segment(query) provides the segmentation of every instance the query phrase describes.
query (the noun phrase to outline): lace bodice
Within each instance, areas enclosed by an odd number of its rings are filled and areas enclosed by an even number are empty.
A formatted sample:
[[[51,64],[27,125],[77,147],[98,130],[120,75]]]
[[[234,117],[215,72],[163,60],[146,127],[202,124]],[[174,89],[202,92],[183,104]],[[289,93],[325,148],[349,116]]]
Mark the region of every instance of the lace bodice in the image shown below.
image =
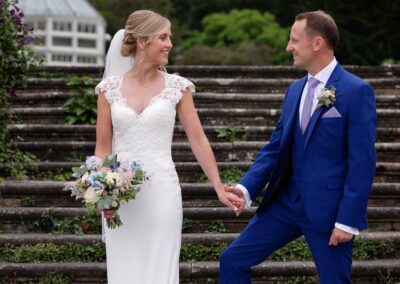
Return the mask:
[[[148,106],[138,115],[128,104],[120,91],[123,77],[110,77],[102,80],[96,87],[95,92],[98,94],[103,91],[106,99],[110,105],[113,133],[112,150],[121,159],[133,159],[142,161],[146,170],[166,170],[174,167],[172,160],[171,149],[176,113],[176,105],[183,96],[182,92],[188,87],[193,93],[195,90],[193,83],[181,76],[165,73],[165,87],[157,96],[153,97]]]

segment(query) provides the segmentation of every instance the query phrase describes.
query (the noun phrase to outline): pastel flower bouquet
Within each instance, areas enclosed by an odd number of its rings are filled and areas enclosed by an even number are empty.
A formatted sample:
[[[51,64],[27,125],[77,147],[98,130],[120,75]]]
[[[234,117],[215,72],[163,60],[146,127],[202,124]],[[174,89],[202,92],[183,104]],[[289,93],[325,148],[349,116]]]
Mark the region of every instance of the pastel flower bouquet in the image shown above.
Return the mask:
[[[82,199],[90,213],[96,210],[111,209],[117,210],[113,219],[107,219],[107,226],[112,229],[121,226],[122,222],[117,211],[120,206],[136,198],[136,193],[140,191],[141,186],[148,178],[143,170],[140,162],[128,160],[119,162],[116,155],[105,156],[104,162],[99,157],[93,156],[88,157],[84,165],[72,168],[73,174],[76,180],[65,184],[64,190],[71,191],[71,196],[75,196],[76,199]]]

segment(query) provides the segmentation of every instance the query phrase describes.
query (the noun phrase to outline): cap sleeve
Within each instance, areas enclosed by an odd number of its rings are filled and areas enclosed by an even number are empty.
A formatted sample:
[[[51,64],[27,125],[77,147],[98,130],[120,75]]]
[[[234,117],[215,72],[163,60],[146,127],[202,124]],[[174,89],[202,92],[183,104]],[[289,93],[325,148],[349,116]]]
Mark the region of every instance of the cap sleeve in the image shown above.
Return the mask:
[[[170,78],[168,81],[168,83],[169,87],[177,89],[180,91],[184,91],[188,88],[192,93],[195,92],[195,85],[189,80],[181,76],[173,74],[169,74]]]
[[[103,79],[95,88],[95,92],[98,96],[100,93],[101,92],[105,92],[118,88],[119,84],[119,78],[117,77],[110,77]]]
[[[118,77],[109,77],[104,79],[95,87],[95,92],[98,96],[101,92],[104,92],[105,97],[109,104],[111,105],[115,102],[119,100],[120,100],[120,96],[117,94],[119,93],[114,91],[119,89],[120,83],[120,78]]]

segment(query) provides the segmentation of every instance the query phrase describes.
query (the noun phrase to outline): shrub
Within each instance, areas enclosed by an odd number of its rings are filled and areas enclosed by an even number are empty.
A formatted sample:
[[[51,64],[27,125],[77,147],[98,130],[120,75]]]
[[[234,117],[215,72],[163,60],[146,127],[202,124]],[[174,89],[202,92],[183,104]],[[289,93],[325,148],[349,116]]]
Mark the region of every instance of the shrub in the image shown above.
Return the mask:
[[[274,15],[267,12],[263,14],[256,10],[245,9],[241,10],[234,9],[227,13],[214,13],[205,17],[202,22],[203,30],[194,32],[193,36],[183,42],[181,55],[177,57],[177,63],[202,64],[215,64],[209,60],[214,59],[217,64],[235,64],[239,65],[248,64],[280,64],[289,63],[289,57],[285,50],[290,30],[280,27],[276,21]],[[203,46],[208,46],[210,52],[206,53],[199,52],[200,46],[203,47],[203,52],[208,50]],[[198,58],[193,54],[197,52]],[[194,61],[188,63],[189,59]],[[202,58],[203,62],[198,62]],[[191,48],[195,50],[190,52]]]
[[[39,64],[33,52],[28,46],[32,41],[32,30],[21,20],[24,16],[23,12],[17,7],[17,1],[9,0],[11,1],[0,0],[0,103],[1,107],[0,112],[0,164],[6,176],[19,179],[26,178],[26,168],[32,166],[35,159],[34,155],[23,153],[15,147],[15,141],[19,137],[11,137],[7,127],[7,123],[11,123],[17,119],[10,108],[10,100],[15,97],[17,90],[25,87],[27,82],[27,71],[33,66]]]

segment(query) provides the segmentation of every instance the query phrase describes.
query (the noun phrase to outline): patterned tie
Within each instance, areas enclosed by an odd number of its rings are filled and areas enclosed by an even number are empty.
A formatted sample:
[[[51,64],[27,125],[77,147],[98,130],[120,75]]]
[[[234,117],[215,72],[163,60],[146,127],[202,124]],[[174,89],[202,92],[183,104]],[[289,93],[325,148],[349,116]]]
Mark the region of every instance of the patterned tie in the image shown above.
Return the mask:
[[[302,113],[300,126],[301,126],[302,133],[304,133],[309,122],[311,116],[312,104],[313,106],[314,93],[315,87],[321,82],[313,77],[310,77],[308,81],[308,89],[304,103]]]

